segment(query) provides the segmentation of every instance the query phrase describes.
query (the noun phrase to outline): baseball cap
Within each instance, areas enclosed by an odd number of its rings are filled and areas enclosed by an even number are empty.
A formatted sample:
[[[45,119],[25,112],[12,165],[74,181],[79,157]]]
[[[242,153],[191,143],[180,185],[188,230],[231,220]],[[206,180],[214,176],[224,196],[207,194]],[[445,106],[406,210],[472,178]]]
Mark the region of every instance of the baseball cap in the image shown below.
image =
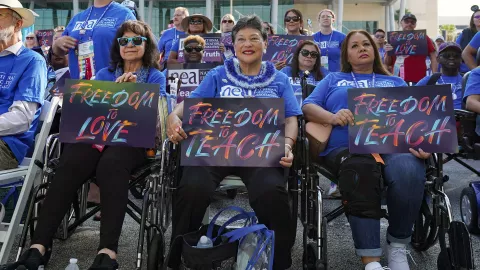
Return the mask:
[[[460,46],[454,42],[447,42],[442,44],[441,44],[438,49],[438,53],[436,54],[439,54],[447,49],[451,48],[452,49],[456,50],[457,52],[462,53],[462,50]]]
[[[413,19],[416,23],[417,19],[416,16],[410,13],[408,13],[403,16],[401,21],[403,21],[407,19]]]
[[[445,41],[444,37],[441,35],[440,35],[436,37],[435,40],[436,41],[440,39],[440,40]]]

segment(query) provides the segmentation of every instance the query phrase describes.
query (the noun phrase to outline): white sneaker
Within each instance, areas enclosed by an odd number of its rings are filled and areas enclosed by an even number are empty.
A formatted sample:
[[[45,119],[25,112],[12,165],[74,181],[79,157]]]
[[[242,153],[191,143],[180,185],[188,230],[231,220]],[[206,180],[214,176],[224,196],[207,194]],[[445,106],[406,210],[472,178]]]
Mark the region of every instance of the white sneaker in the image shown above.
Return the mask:
[[[391,243],[387,245],[387,247],[388,265],[391,270],[410,270],[408,262],[407,254],[411,258],[414,263],[415,263],[412,256],[411,257],[410,251],[407,250],[405,244],[393,243]]]
[[[386,267],[382,267],[382,265],[378,262],[370,262],[372,263],[368,263],[365,267],[365,270],[390,270],[390,268]]]
[[[340,190],[339,190],[337,185],[336,184],[332,182],[330,186],[330,188],[327,194],[328,194],[328,196],[334,197],[338,198],[342,196],[341,195]]]

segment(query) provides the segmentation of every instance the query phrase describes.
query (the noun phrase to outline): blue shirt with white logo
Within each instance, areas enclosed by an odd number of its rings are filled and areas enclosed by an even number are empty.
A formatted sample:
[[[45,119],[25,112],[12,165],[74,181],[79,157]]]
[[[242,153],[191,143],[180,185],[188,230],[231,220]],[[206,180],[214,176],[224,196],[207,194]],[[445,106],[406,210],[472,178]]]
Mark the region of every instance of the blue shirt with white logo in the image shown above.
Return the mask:
[[[34,137],[38,122],[38,118],[40,114],[44,99],[44,94],[47,83],[47,69],[45,59],[39,54],[22,46],[17,55],[11,54],[0,58],[0,115],[7,112],[14,101],[20,101],[35,102],[39,104],[37,111],[28,131],[24,133],[0,137],[10,148],[18,162],[21,163],[26,155],[28,150],[33,144]]]
[[[333,30],[331,34],[325,35],[320,32],[314,33],[313,38],[321,50],[321,56],[328,56],[328,68],[330,72],[336,72],[340,71],[340,67],[341,47],[346,35],[341,32]]]
[[[330,74],[321,81],[318,84],[314,91],[304,100],[303,105],[310,104],[315,104],[334,114],[343,109],[348,109],[348,97],[347,90],[350,88],[355,88],[356,86],[355,82],[350,73],[336,72]],[[355,74],[356,79],[360,87],[364,88],[381,87],[402,87],[408,85],[400,77],[375,74],[375,86],[372,85],[372,74]],[[348,126],[334,126],[331,133],[327,146],[320,156],[325,156],[333,150],[340,147],[349,147],[348,136]]]
[[[295,77],[295,80],[293,80],[292,75],[292,69],[290,66],[286,66],[281,70],[280,71],[288,76],[294,92],[294,94],[296,98],[299,105],[301,106],[302,102],[303,102],[302,95],[301,81],[301,77],[303,77],[303,71],[299,71],[299,76]],[[307,84],[316,85],[321,81],[319,80],[320,81],[315,80],[315,79],[312,73],[311,72],[307,78]],[[321,71],[324,78],[329,73],[327,70],[322,67],[321,66]]]
[[[458,74],[457,76],[451,76],[441,75],[441,76],[436,83],[437,85],[450,84],[452,87],[452,97],[454,105],[454,109],[461,109],[462,107],[462,76]],[[426,76],[415,85],[418,86],[422,86],[427,85],[427,83],[431,76]]]
[[[169,54],[173,43],[176,40],[178,40],[180,35],[185,33],[185,32],[177,30],[176,28],[170,28],[163,33],[158,43],[158,49],[160,53],[164,52],[162,63],[165,63],[168,59]]]
[[[74,16],[70,21],[62,35],[69,36],[78,40],[79,43],[86,42],[93,39],[94,47],[94,63],[95,71],[97,72],[103,68],[108,67],[110,59],[110,53],[112,42],[118,42],[114,40],[117,29],[127,20],[136,20],[136,19],[131,10],[115,2],[113,2],[110,7],[106,6],[99,8],[93,6],[82,12]],[[68,53],[70,75],[72,79],[79,79],[79,69],[78,56],[76,50],[71,49]],[[90,9],[92,10],[89,20],[85,28],[86,32],[83,36],[79,32],[88,16]],[[108,7],[107,11],[98,23],[97,21]]]
[[[210,98],[214,97],[221,98],[244,98],[248,90],[239,86],[228,78],[226,73],[226,69],[224,65],[216,67],[209,72],[197,88],[190,94],[190,98]],[[254,90],[252,94],[257,98],[284,98],[285,106],[285,117],[287,118],[293,116],[301,115],[302,113],[296,100],[289,80],[287,76],[279,71],[275,70],[275,79],[266,87]]]

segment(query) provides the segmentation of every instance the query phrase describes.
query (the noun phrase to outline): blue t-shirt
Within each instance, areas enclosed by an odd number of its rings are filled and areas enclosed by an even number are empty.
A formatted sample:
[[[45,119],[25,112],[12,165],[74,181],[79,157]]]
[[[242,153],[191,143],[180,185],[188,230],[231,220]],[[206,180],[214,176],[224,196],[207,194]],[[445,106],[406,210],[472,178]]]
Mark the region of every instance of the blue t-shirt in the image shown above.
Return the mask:
[[[0,137],[10,148],[18,162],[21,163],[26,155],[28,150],[33,144],[34,137],[38,122],[38,118],[40,114],[45,94],[44,94],[47,83],[47,69],[45,59],[39,54],[22,46],[18,55],[11,54],[0,58],[0,115],[7,112],[14,101],[20,101],[35,102],[39,104],[37,111],[28,131],[24,133]]]
[[[458,74],[457,76],[449,76],[441,75],[436,84],[439,85],[447,84],[451,84],[452,88],[452,97],[455,109],[461,109],[462,107],[462,76]],[[427,83],[431,76],[426,76],[417,83],[416,86],[423,86],[427,85]]]
[[[179,49],[180,41],[179,43],[180,39],[178,38],[174,40],[173,40],[170,50],[170,52],[174,52],[178,53]]]
[[[225,65],[221,65],[211,70],[196,89],[190,94],[190,98],[199,98],[218,97],[222,98],[237,97],[235,98],[244,97],[248,90],[241,87],[237,84],[231,81],[227,76]],[[253,96],[257,98],[284,98],[285,106],[285,117],[287,118],[293,116],[301,115],[302,113],[298,104],[295,99],[293,91],[287,76],[279,71],[275,70],[275,79],[266,87],[262,88],[258,88],[253,91]]]
[[[471,71],[471,72],[468,78],[463,98],[465,103],[469,95],[480,95],[480,68],[476,68]],[[480,137],[480,115],[477,114],[476,125],[476,132]]]
[[[342,43],[346,36],[346,35],[338,31],[333,30],[331,34],[325,35],[320,32],[315,33],[313,36],[314,41],[316,42],[321,50],[321,56],[328,56],[328,68],[330,72],[336,72],[340,71],[340,65],[341,49]]]
[[[288,76],[294,92],[294,94],[296,98],[299,105],[301,106],[301,105],[303,101],[302,96],[301,79],[299,78],[303,77],[303,71],[299,71],[300,75],[295,78],[295,82],[292,78],[292,69],[290,66],[286,66],[281,70],[280,71]],[[317,85],[320,80],[319,81],[315,80],[315,79],[312,73],[311,72],[307,78],[307,84],[316,85]],[[323,77],[327,76],[329,72],[321,66],[321,70]]]
[[[149,74],[146,82],[144,83],[160,84],[160,89],[159,89],[161,97],[162,96],[166,96],[166,79],[163,73],[157,69],[155,68],[150,68],[149,70]],[[104,68],[98,72],[96,76],[95,80],[102,81],[115,81],[116,79],[114,72],[109,71],[108,68]]]
[[[460,66],[460,71],[461,73],[465,73],[469,71],[470,71],[470,70],[467,65],[463,62],[463,59],[462,62]],[[461,41],[463,34],[464,33],[460,33],[455,42],[459,45],[461,45]]]
[[[350,73],[336,72],[335,73],[331,73],[321,81],[318,84],[314,91],[304,101],[303,106],[307,104],[315,104],[330,112],[335,114],[342,109],[348,109],[348,98],[347,91],[350,87],[355,89],[356,85]],[[397,87],[408,86],[400,77],[375,74],[375,86],[372,86],[372,74],[355,74],[358,84],[362,87]],[[325,156],[333,150],[340,147],[349,147],[348,136],[348,126],[334,126],[331,133],[327,146],[320,156]]]
[[[117,29],[127,20],[136,20],[136,19],[131,10],[115,2],[113,2],[101,20],[97,24],[97,22],[109,5],[99,8],[93,6],[82,12],[74,16],[70,21],[62,35],[65,35],[77,39],[79,43],[87,42],[91,39],[94,44],[94,65],[96,73],[109,65],[111,45],[114,40]],[[72,79],[78,79],[79,77],[78,57],[76,54],[75,50],[69,50],[68,54],[70,75]],[[91,9],[93,9],[88,22],[85,27],[86,31],[85,35],[80,35],[79,31],[87,18]],[[91,29],[95,24],[95,29]]]
[[[160,53],[164,52],[162,63],[167,62],[168,58],[173,42],[178,39],[180,35],[185,33],[185,32],[177,30],[176,28],[170,28],[163,33],[158,43],[158,49]]]

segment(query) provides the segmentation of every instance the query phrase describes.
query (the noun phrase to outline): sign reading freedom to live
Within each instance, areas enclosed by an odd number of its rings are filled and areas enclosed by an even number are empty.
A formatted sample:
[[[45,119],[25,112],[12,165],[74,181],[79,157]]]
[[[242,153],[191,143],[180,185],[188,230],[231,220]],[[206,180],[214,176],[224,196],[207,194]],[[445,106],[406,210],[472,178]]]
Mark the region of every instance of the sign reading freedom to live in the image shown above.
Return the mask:
[[[156,124],[157,119],[159,84],[119,83],[105,81],[73,80],[67,79],[64,89],[62,115],[60,130],[60,141],[68,143],[82,143],[108,145],[117,145],[148,148],[153,148],[155,144]]]
[[[244,99],[232,98],[189,98],[184,100],[183,126],[188,138],[182,142],[181,166],[226,166],[249,167],[280,167],[280,158],[285,156],[285,121],[284,100],[279,98],[248,98]]]
[[[284,35],[268,35],[268,44],[266,53],[263,56],[263,60],[273,62],[273,63],[286,61],[287,66],[291,64],[296,50],[298,46],[302,44],[306,40],[313,40],[312,36],[285,35]]]
[[[392,56],[401,55],[428,55],[428,48],[427,41],[428,37],[425,30],[414,30],[412,31],[392,31],[387,33],[387,39],[393,48],[392,50],[387,53]]]
[[[417,149],[432,153],[457,153],[458,146],[452,94],[450,85],[434,85],[430,86],[383,88],[356,88],[348,90],[348,108],[354,114],[355,126],[349,126],[349,148],[351,153],[365,154],[370,153],[404,153],[409,152],[409,148]]]

